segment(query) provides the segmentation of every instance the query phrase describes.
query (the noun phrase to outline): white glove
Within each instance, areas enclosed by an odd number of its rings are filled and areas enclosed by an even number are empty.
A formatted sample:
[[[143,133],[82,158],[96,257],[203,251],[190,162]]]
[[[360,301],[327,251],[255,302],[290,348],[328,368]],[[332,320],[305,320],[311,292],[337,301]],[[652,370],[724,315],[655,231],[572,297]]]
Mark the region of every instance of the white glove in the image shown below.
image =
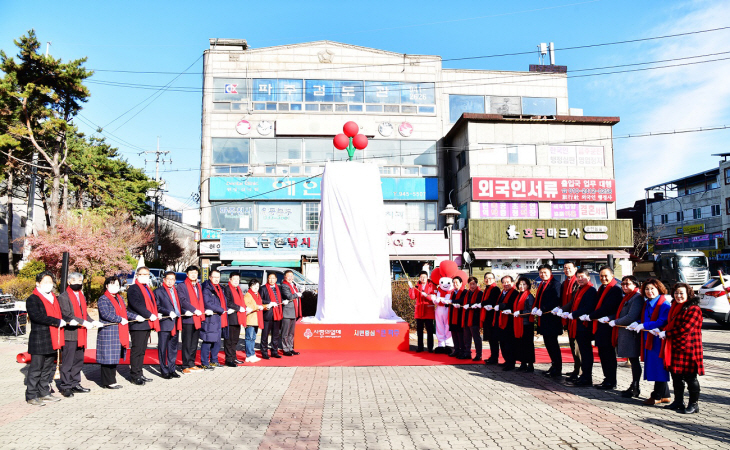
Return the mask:
[[[92,323],[85,320],[84,320],[82,324],[82,326],[89,330],[94,327]]]
[[[649,331],[652,335],[657,336],[658,336],[661,330],[657,329],[659,328],[655,328]]]
[[[664,331],[660,331],[658,334],[658,335],[661,339],[665,339],[666,337],[666,332]]]
[[[635,329],[638,324],[637,322],[633,322],[628,326],[627,327],[628,330],[635,331]]]
[[[494,308],[492,305],[486,305],[485,308],[487,311],[491,311],[495,309]]]
[[[157,319],[160,320],[163,318],[163,314],[162,313],[158,313],[157,315]]]
[[[481,309],[482,307],[482,305],[480,304],[475,304],[471,307],[474,308],[476,308]]]
[[[68,323],[68,325],[73,326],[78,326],[79,324],[79,322],[74,319],[71,319]]]
[[[231,308],[230,307],[227,311],[228,314],[232,314],[236,312],[236,310]]]
[[[450,298],[446,297],[447,298],[444,298],[443,302],[448,305],[448,304],[452,304],[452,302]]]
[[[174,320],[175,319],[178,317],[176,313],[173,311],[171,311],[169,315],[170,318]]]
[[[58,328],[62,328],[66,326],[67,323],[62,319],[61,318]]]
[[[539,308],[536,312],[536,315],[539,317],[541,317],[543,313]]]
[[[532,315],[536,315],[537,308],[532,308],[531,312],[529,313]]]
[[[512,311],[509,309],[505,309],[507,310],[503,310],[502,313],[505,314],[510,314]]]
[[[517,311],[515,312],[514,313],[514,317],[517,318],[519,317],[520,313],[521,312]]]
[[[158,316],[154,314],[152,314],[149,319],[149,321],[153,322],[154,321],[158,320]]]
[[[242,306],[240,307],[239,308],[238,312],[243,313],[244,313],[248,312],[248,308],[246,308]]]
[[[436,302],[437,297],[436,296],[435,294],[431,294],[430,297],[430,298],[432,302]],[[425,293],[422,294],[426,295]]]
[[[193,314],[194,313],[190,311],[186,311],[184,314],[184,316],[189,317],[191,317]]]
[[[302,297],[302,293],[301,292],[297,292],[296,295],[300,298]]]
[[[461,304],[460,306],[457,302],[456,304],[453,304],[453,307],[457,309],[461,308]]]
[[[196,309],[194,312],[195,315],[197,316],[201,316],[202,314],[202,312],[201,311]]]
[[[609,318],[606,316],[603,317],[597,320],[600,322],[603,323],[607,323],[609,322]]]
[[[141,316],[137,316],[135,320],[138,322],[143,322],[146,320]]]
[[[497,306],[494,306],[493,310],[495,311],[499,311],[499,305],[495,305]]]
[[[93,321],[92,324],[93,327],[97,328],[101,328],[103,327],[103,323],[99,321]]]
[[[413,284],[409,279],[408,284],[409,288],[413,288],[414,286]]]
[[[571,313],[565,313],[564,318],[569,320],[573,320],[573,314]]]
[[[421,296],[428,297],[430,296],[426,293],[422,291],[420,292]],[[431,296],[431,300],[433,300],[433,293]]]
[[[580,315],[580,320],[585,321],[590,321],[590,319],[589,315],[585,314],[581,316]]]
[[[128,320],[124,318],[122,318],[121,323],[121,325],[126,325],[128,324]]]
[[[273,307],[278,306],[278,303],[274,302],[270,302],[269,305],[269,307]]]
[[[638,332],[636,333],[642,332],[640,331],[644,329],[644,327],[643,323],[641,323],[636,326],[633,331]]]
[[[556,307],[550,311],[552,314],[557,315],[562,312],[559,307]]]
[[[205,311],[205,315],[210,316],[211,316],[215,313],[211,310],[207,309]]]
[[[246,312],[244,313],[249,314],[253,311],[250,307],[246,307],[245,310],[242,306],[242,311],[240,312]]]
[[[472,307],[468,304],[464,304],[463,307],[465,309],[469,309]]]
[[[616,325],[615,320],[611,320],[609,323],[609,324],[611,327],[615,327]]]
[[[286,306],[287,305],[291,302],[288,300],[283,300],[282,303],[282,305]]]
[[[563,308],[558,307],[557,310],[558,308],[557,314],[563,316],[561,315],[565,312],[561,309]]]
[[[258,310],[261,311],[264,309],[263,305],[258,305]]]

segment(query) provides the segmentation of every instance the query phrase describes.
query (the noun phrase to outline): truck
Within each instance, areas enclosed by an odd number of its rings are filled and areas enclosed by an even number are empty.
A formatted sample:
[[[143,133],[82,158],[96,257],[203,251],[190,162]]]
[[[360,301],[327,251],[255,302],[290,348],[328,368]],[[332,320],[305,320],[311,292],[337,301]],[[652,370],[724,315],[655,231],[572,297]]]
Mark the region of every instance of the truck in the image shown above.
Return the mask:
[[[649,278],[657,278],[669,288],[675,283],[682,282],[689,284],[697,293],[704,284],[710,280],[710,273],[708,260],[706,256],[703,252],[694,250],[673,250],[660,252],[655,258],[653,262],[648,262],[638,263],[634,269],[634,274],[641,283]]]

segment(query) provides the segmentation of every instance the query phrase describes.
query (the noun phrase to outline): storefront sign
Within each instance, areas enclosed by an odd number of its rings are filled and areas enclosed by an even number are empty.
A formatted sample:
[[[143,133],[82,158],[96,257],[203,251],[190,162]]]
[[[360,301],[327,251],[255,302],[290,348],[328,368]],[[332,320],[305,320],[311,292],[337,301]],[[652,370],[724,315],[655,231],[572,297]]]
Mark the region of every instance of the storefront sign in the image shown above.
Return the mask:
[[[676,234],[685,234],[685,235],[701,233],[705,231],[705,224],[698,224],[696,225],[685,225],[682,227],[676,227]]]
[[[210,200],[243,200],[247,199],[264,200],[321,200],[321,177],[310,178],[306,177],[210,177]],[[438,200],[438,178],[381,178],[383,195],[383,200]]]
[[[201,239],[204,240],[219,240],[220,238],[220,234],[221,230],[219,229],[215,229],[203,228],[201,231]]]
[[[473,249],[522,248],[628,248],[633,246],[633,232],[631,220],[501,220],[484,220],[474,219],[469,221],[469,247]]]
[[[225,260],[250,260],[269,259],[267,260],[296,257],[297,258],[301,255],[317,255],[318,233],[304,233],[244,232],[221,232],[220,259]]]
[[[714,239],[722,239],[725,234],[721,233],[713,233],[696,236],[681,238],[671,238],[661,239],[657,240],[656,245],[662,246],[665,245],[680,244],[694,242],[701,242],[708,241]]]
[[[418,232],[398,233],[391,234],[387,236],[387,241],[388,251],[391,256],[403,257],[416,255],[433,256],[448,256],[449,252],[448,245],[449,241],[444,236],[443,231],[416,231]],[[453,251],[454,255],[460,255],[463,251],[461,233],[463,232],[455,230],[452,235]]]
[[[551,218],[556,219],[576,219],[580,218],[585,219],[607,219],[607,207],[605,203],[601,204],[585,203],[553,203],[550,205],[551,209]]]
[[[221,247],[220,241],[210,241],[200,242],[199,247],[199,255],[218,255]]]
[[[615,181],[610,179],[526,178],[508,178],[474,177],[472,181],[472,195],[474,200],[542,201],[570,201],[593,202],[615,202]]]
[[[480,218],[531,218],[538,219],[538,202],[486,202],[480,204]]]
[[[600,146],[550,146],[548,149],[548,160],[550,165],[577,166],[604,166],[604,148]]]

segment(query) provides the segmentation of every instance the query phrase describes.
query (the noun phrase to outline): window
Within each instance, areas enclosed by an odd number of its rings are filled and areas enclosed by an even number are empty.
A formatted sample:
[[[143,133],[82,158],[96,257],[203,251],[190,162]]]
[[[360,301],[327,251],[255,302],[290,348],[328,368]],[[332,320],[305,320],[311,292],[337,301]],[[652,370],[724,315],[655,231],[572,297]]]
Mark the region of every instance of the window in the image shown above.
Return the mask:
[[[462,169],[462,168],[466,167],[467,163],[467,151],[462,151],[457,157],[457,171]]]
[[[684,219],[684,212],[682,211],[678,211],[676,214],[676,221],[678,222],[682,222]]]
[[[276,161],[280,164],[302,164],[302,139],[276,139]]]
[[[249,98],[249,92],[250,80],[246,79],[220,78],[213,78],[213,90],[214,94],[213,99],[214,102],[239,102]]]
[[[730,198],[726,198],[726,215],[730,215]]]
[[[711,208],[711,216],[714,217],[718,216],[721,214],[720,211],[720,205],[712,205]]]
[[[257,231],[274,231],[287,232],[302,231],[302,219],[303,215],[302,208],[302,203],[292,202],[268,202],[264,203],[258,203],[256,207],[257,211],[258,226]]]
[[[227,202],[219,206],[213,205],[211,209],[211,224],[213,228],[220,228],[226,231],[250,231],[254,230],[254,204],[251,202],[239,202],[235,203]]]
[[[212,138],[212,164],[249,164],[249,155],[250,139],[242,139]]]
[[[664,224],[668,223],[668,215],[666,214],[662,214],[661,216],[660,214],[661,224]]]
[[[325,162],[333,160],[333,156],[334,148],[332,139],[304,139],[304,162],[309,163],[324,164]]]
[[[455,123],[460,118],[463,113],[485,113],[485,100],[484,96],[464,95],[449,95],[449,115],[450,123]]]
[[[431,165],[435,166],[437,164],[436,145],[436,141],[400,141],[401,153],[401,165]]]
[[[401,161],[400,154],[400,145],[399,141],[393,140],[370,140],[365,150],[367,159],[379,165],[400,165]]]
[[[715,189],[719,187],[719,184],[716,178],[715,179],[707,180],[706,185],[706,190],[708,190]]]
[[[724,169],[725,179],[725,184],[730,184],[730,168],[726,168]]]
[[[275,139],[253,139],[253,150],[251,160],[252,164],[263,165],[274,165],[277,159],[276,155],[277,143]]]
[[[389,203],[385,203],[386,222],[390,230],[395,231],[415,231],[434,230],[436,227],[436,203],[426,203],[422,202],[414,203]]]
[[[557,98],[536,98],[522,97],[522,111],[523,115],[557,115]]]
[[[701,219],[702,217],[702,209],[700,208],[694,208],[693,211],[693,219]]]
[[[318,231],[319,225],[320,203],[305,203],[305,215],[304,219],[305,225],[305,231]]]
[[[516,146],[507,146],[507,164],[536,165],[536,160],[535,145],[520,145]]]

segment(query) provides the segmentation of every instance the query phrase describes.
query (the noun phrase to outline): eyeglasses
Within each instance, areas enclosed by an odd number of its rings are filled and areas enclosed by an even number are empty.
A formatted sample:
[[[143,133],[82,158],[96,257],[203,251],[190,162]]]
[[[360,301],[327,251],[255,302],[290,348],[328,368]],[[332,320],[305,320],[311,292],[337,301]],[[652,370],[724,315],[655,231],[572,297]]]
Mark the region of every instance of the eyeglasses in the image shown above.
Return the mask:
[[[624,286],[628,286],[630,285],[634,283],[622,282],[621,285]]]

